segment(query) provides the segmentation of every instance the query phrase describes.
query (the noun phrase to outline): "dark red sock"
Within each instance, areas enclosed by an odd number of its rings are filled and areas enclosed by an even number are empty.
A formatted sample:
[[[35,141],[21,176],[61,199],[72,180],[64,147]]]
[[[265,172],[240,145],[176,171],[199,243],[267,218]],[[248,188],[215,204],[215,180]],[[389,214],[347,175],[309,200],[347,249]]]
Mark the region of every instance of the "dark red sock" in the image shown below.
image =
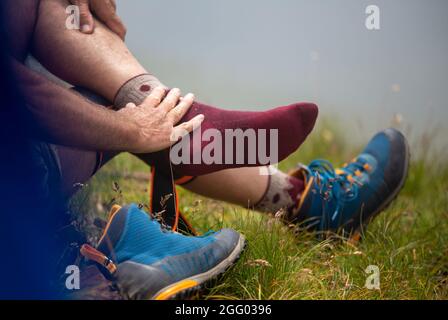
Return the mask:
[[[168,150],[143,156],[148,163],[154,163],[164,171],[171,160],[173,164],[173,170],[176,177],[202,175],[225,169],[252,166],[261,166],[273,164],[284,159],[296,150],[303,142],[313,128],[318,114],[317,105],[310,103],[300,103],[259,112],[253,112],[235,111],[220,109],[200,103],[194,103],[181,122],[187,121],[200,114],[204,115],[205,119],[199,132],[203,133],[210,129],[217,129],[223,139],[226,129],[241,130],[253,129],[257,135],[256,142],[249,145],[247,139],[240,151],[236,153],[236,145],[231,148],[234,156],[229,156],[230,152],[226,155],[225,138],[220,149],[222,163],[208,163],[202,158],[203,151],[210,149],[213,141],[203,141],[196,145],[193,142],[195,134],[190,134],[190,153],[185,157],[188,161],[177,163]],[[156,79],[147,73],[129,80],[119,90],[113,104],[118,108],[124,107],[127,103],[132,102],[140,105],[150,93]],[[276,129],[278,133],[278,151],[276,155],[277,161],[265,163],[259,154],[272,158],[275,152],[270,149],[270,129]],[[266,130],[266,143],[261,143],[267,150],[258,150],[259,133],[263,132],[262,128]],[[199,162],[195,163],[195,156],[199,158]],[[238,162],[240,156],[242,161]],[[227,156],[229,161],[225,161]]]
[[[205,147],[213,141],[201,141],[198,149],[193,142],[193,134],[190,134],[190,152],[189,163],[173,164],[173,170],[176,176],[195,176],[202,175],[225,169],[241,167],[270,165],[275,163],[261,163],[258,154],[258,146],[252,151],[246,138],[243,150],[244,154],[242,163],[237,163],[238,154],[234,143],[233,150],[231,159],[231,163],[225,163],[226,155],[226,151],[224,138],[226,129],[242,129],[243,131],[247,129],[253,129],[257,133],[261,129],[266,129],[266,152],[261,153],[271,156],[269,133],[271,129],[276,129],[278,133],[278,161],[282,160],[298,149],[298,148],[304,141],[313,128],[318,114],[318,109],[316,105],[311,103],[299,103],[287,106],[275,108],[267,111],[256,112],[234,111],[220,109],[200,103],[195,103],[181,121],[182,122],[187,121],[200,114],[204,114],[205,118],[200,129],[201,135],[208,129],[215,129],[220,132],[223,141],[221,150],[223,163],[215,163],[209,164],[205,163],[201,157],[201,163],[197,164],[194,163],[194,155],[199,153],[201,156]],[[257,160],[253,163],[248,163],[254,150],[256,154],[251,158]],[[258,135],[256,138],[256,145],[258,145]]]

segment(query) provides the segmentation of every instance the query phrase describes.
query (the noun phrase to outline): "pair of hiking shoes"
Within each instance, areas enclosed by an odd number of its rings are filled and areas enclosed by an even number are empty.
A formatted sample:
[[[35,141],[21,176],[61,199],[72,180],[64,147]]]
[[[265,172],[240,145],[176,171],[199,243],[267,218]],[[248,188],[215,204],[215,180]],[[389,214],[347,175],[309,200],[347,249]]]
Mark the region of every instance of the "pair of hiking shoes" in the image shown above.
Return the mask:
[[[123,208],[115,207],[111,212],[108,223],[96,249],[84,244],[81,250],[83,255],[96,262],[103,274],[115,283],[121,295],[130,299],[152,299],[159,300],[185,298],[202,288],[205,284],[221,275],[238,260],[246,245],[245,236],[231,229],[224,229],[201,236],[184,235],[173,231],[134,204]],[[295,223],[306,229],[321,234],[336,233],[353,241],[359,240],[369,222],[395,198],[405,183],[409,162],[409,152],[406,140],[401,133],[393,129],[388,129],[377,134],[368,144],[362,153],[340,169],[336,169],[326,160],[316,160],[307,166],[301,166],[292,174],[303,179],[306,187],[292,216],[288,217],[288,223]]]

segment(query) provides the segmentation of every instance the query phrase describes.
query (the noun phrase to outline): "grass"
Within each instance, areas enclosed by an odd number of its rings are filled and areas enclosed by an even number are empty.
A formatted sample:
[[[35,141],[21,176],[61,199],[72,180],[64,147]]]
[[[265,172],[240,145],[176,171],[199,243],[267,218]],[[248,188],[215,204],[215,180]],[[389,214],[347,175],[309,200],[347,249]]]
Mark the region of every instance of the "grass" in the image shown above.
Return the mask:
[[[355,246],[345,242],[318,241],[310,234],[295,235],[284,225],[272,217],[235,206],[201,197],[180,189],[181,199],[180,206],[183,211],[201,232],[224,227],[231,227],[243,233],[248,240],[248,248],[240,260],[205,297],[211,299],[411,299],[448,299],[448,165],[425,152],[423,156],[412,161],[408,180],[398,199],[371,224],[363,241]],[[104,216],[113,203],[147,203],[149,169],[146,165],[130,155],[121,155],[102,169],[84,190],[77,195],[72,204],[75,212],[81,212],[86,224],[91,225],[92,217]],[[323,157],[338,165],[356,155],[360,149],[349,147],[337,130],[322,122],[320,127],[301,148],[298,152],[280,164],[280,168],[286,170],[293,168],[297,162],[306,163],[313,159]],[[365,287],[367,275],[365,271],[369,265],[377,265],[380,271],[380,290],[370,290]],[[91,226],[89,230],[93,243],[98,233]],[[412,148],[424,148],[423,142],[411,143]]]

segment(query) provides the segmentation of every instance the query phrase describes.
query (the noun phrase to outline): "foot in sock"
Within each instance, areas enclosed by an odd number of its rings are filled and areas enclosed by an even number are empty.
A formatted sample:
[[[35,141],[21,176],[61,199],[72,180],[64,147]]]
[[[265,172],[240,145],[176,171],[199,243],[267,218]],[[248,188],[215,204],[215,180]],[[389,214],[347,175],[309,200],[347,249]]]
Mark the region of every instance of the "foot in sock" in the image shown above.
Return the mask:
[[[181,122],[188,121],[201,113],[206,117],[200,129],[199,135],[200,139],[199,143],[193,141],[194,134],[189,135],[189,139],[183,139],[180,143],[187,143],[189,154],[186,161],[173,165],[173,171],[176,177],[187,176],[195,176],[207,174],[221,170],[240,167],[269,165],[274,163],[263,163],[263,161],[274,159],[275,163],[284,159],[296,150],[301,145],[313,128],[317,117],[317,106],[311,103],[300,103],[260,112],[249,112],[225,110],[199,103],[194,103]],[[127,82],[119,91],[114,103],[117,108],[122,107],[131,101],[138,105],[149,95],[154,85],[154,77],[150,75],[141,75]],[[239,148],[244,154],[236,151],[236,146],[226,147],[226,130],[230,130],[235,133],[236,129],[249,130],[255,133],[254,148],[250,148],[246,139],[243,147]],[[204,162],[202,155],[205,148],[213,142],[213,157],[219,151],[221,161],[216,161],[212,163]],[[150,155],[154,163],[162,161],[168,164],[171,160],[169,150],[165,150]],[[202,134],[209,129],[214,129],[223,139],[222,143],[214,143],[213,139],[204,140]],[[272,141],[274,147],[271,151],[270,130],[276,130],[278,141]],[[266,139],[261,148],[258,145],[259,133],[265,133]],[[260,154],[265,156],[264,160],[260,160]],[[231,139],[233,145],[235,140]]]
[[[199,103],[195,103],[181,121],[188,121],[199,114],[204,114],[205,119],[199,129],[186,140],[180,142],[182,148],[185,142],[190,149],[188,162],[174,165],[173,169],[175,173],[183,175],[194,176],[202,175],[225,169],[252,166],[272,165],[284,159],[299,148],[313,128],[317,115],[317,108],[314,104],[304,103],[275,108],[271,110],[258,112],[233,111],[220,109]],[[209,139],[201,139],[200,143],[195,143],[194,134],[204,138],[204,133],[211,129],[219,135],[222,139],[222,144],[214,144],[214,152],[219,152],[219,159],[223,159],[210,164],[205,164],[202,156],[205,149],[212,141],[203,141]],[[237,147],[235,142],[239,139],[233,139],[231,135],[237,133],[236,129],[241,129],[241,135],[252,132],[255,138],[251,141],[245,139],[243,145]],[[266,139],[262,141],[258,133],[266,133]],[[277,134],[277,140],[271,135],[271,130],[275,130]],[[261,156],[270,162],[262,162]],[[196,157],[201,162],[195,162]]]

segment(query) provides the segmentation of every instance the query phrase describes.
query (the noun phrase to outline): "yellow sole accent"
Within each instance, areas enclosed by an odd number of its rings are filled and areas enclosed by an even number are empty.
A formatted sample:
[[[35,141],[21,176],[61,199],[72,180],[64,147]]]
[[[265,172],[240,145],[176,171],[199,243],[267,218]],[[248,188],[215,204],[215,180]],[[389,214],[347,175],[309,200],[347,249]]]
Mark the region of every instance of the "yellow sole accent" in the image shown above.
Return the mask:
[[[170,287],[166,290],[155,297],[154,300],[166,300],[180,292],[189,288],[195,287],[199,284],[197,281],[191,280],[184,280]]]

